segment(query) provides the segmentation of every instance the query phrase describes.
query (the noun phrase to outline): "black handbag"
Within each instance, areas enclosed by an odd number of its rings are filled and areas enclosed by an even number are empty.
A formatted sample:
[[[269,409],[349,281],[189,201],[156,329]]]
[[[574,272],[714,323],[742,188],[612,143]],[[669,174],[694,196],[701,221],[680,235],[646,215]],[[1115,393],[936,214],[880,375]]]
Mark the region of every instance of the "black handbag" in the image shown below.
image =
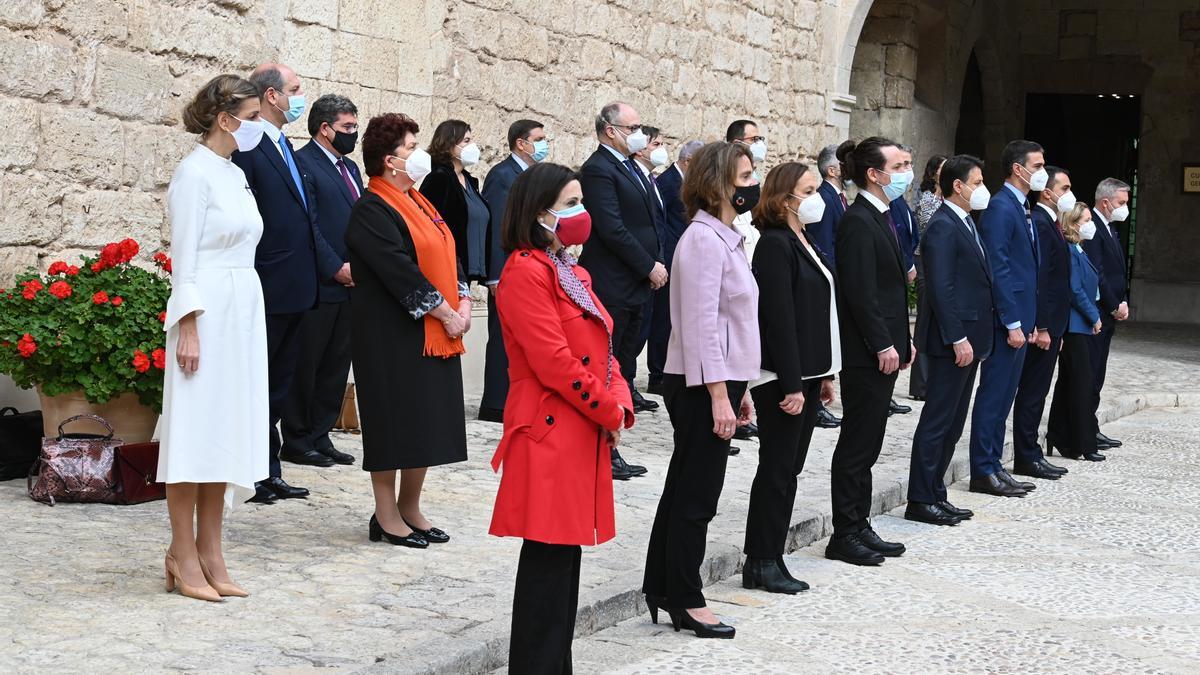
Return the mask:
[[[14,407],[5,407],[0,412],[0,480],[8,480],[25,477],[34,461],[38,458],[42,441],[43,423],[41,410],[21,413]]]

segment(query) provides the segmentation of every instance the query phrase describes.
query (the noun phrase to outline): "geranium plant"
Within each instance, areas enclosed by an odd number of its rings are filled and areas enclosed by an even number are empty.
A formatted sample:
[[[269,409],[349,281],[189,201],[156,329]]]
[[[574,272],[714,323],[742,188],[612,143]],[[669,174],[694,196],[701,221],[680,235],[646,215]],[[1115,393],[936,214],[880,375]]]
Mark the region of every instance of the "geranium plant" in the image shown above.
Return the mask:
[[[45,395],[55,396],[81,390],[90,403],[102,404],[126,392],[136,393],[141,403],[161,411],[165,361],[163,321],[170,290],[170,259],[161,252],[153,256],[155,270],[132,264],[140,245],[131,239],[105,245],[96,258],[83,258],[80,265],[70,265],[63,261],[52,262],[44,276],[32,268],[17,276],[13,289],[0,291],[0,372],[9,375],[20,388],[39,386]]]

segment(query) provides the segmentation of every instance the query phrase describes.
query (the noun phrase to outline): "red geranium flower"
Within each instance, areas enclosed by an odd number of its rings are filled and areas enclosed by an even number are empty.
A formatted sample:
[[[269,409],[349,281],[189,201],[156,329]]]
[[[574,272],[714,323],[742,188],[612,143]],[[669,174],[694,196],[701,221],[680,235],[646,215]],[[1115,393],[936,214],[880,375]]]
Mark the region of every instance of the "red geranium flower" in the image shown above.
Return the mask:
[[[172,266],[172,262],[169,257],[164,264],[163,269],[169,274],[173,273]]]
[[[131,260],[136,256],[140,249],[138,244],[135,240],[128,238],[119,243],[121,252],[122,262],[127,262]]]
[[[25,333],[18,342],[17,346],[18,350],[22,357],[27,359],[37,352],[37,344],[29,333]]]
[[[157,348],[151,352],[151,357],[154,367],[160,370],[165,369],[165,349],[161,348]]]
[[[140,350],[135,350],[132,364],[135,370],[140,373],[145,373],[152,366],[149,358],[145,353]]]
[[[158,265],[161,266],[168,260],[168,256],[164,252],[160,251],[155,253],[152,257],[153,262]]]
[[[68,272],[68,267],[66,263],[62,261],[56,261],[50,265],[48,269],[48,274],[52,276]]]
[[[104,304],[109,302],[109,298],[108,294],[104,291],[98,291],[92,296],[92,300],[94,304],[99,305]]]
[[[120,296],[115,296],[111,299],[111,303],[114,307],[119,306],[123,303],[123,298]]]
[[[27,300],[32,300],[36,297],[37,293],[43,289],[44,285],[39,280],[35,279],[24,282],[22,285],[22,296]]]
[[[64,299],[72,295],[73,290],[70,284],[65,281],[59,280],[51,284],[49,288],[49,293],[60,299]]]
[[[69,276],[75,276],[79,274],[80,268],[75,265],[69,265],[65,273]]]
[[[99,263],[102,265],[102,269],[111,267],[119,263],[122,255],[120,244],[114,243],[108,243],[101,250]]]
[[[165,323],[167,314],[165,310],[161,312],[160,312],[158,316],[158,318],[161,323]]]

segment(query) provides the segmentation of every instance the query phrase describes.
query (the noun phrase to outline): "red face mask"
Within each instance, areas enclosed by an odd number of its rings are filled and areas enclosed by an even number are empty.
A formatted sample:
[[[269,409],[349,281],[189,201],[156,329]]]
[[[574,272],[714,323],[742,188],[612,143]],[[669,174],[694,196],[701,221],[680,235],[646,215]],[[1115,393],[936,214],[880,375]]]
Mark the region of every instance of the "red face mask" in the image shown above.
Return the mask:
[[[559,239],[564,246],[582,245],[590,238],[592,222],[590,215],[581,203],[565,210],[558,212],[548,209],[550,213],[556,217],[556,223],[554,228],[546,227],[556,233]]]

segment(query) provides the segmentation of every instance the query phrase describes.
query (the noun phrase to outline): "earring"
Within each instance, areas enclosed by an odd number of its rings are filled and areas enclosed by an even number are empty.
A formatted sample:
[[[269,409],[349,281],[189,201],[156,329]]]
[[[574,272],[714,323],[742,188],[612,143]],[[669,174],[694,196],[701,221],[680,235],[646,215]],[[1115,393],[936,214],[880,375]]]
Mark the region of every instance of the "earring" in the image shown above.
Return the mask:
[[[393,177],[397,175],[398,174],[398,170],[393,168],[391,172],[391,174]]]

